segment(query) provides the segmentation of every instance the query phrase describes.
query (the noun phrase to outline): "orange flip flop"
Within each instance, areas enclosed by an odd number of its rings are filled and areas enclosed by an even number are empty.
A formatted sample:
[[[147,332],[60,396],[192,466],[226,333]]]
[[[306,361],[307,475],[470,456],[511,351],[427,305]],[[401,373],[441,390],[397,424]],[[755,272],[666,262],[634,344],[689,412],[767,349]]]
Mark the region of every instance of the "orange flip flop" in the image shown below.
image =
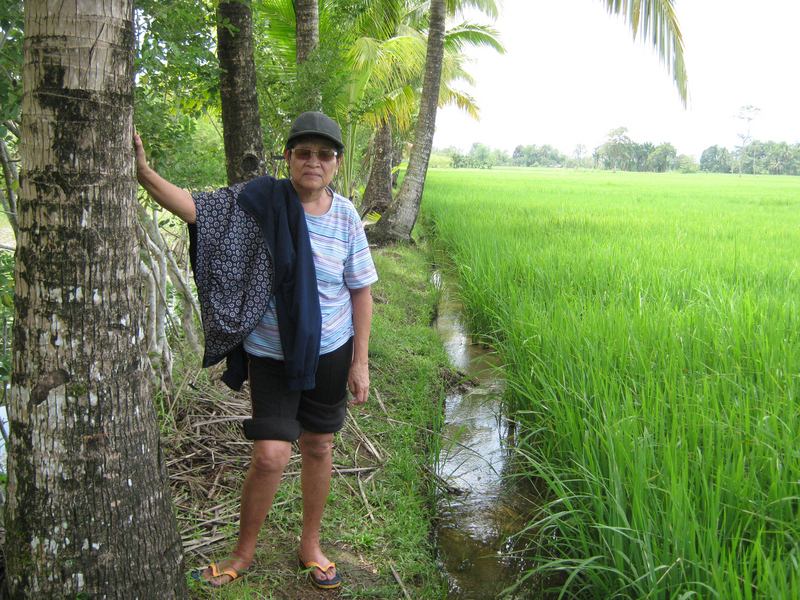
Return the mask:
[[[230,568],[224,571],[220,571],[216,563],[211,563],[206,567],[200,568],[192,573],[192,577],[196,580],[213,587],[221,587],[230,584],[243,578],[247,573],[243,571],[239,572],[234,569]],[[231,580],[223,584],[215,584],[210,580],[224,575],[231,577]],[[212,572],[212,577],[208,579],[202,577],[203,572],[210,567]]]
[[[309,570],[309,579],[315,587],[322,589],[332,589],[337,587],[341,584],[342,580],[341,574],[337,571],[336,575],[330,580],[317,578],[314,574],[315,570],[319,569],[325,573],[330,569],[335,566],[335,563],[331,562],[324,568],[316,562],[304,562],[301,557],[300,562],[304,569]]]

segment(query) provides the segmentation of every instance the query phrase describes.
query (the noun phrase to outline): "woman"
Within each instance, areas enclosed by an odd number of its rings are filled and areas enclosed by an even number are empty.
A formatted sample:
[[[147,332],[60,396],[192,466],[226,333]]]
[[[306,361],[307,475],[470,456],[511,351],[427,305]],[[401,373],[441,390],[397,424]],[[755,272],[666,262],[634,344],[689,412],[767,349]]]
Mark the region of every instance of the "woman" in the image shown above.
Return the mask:
[[[368,347],[372,313],[371,284],[378,280],[359,217],[351,203],[328,187],[340,165],[344,148],[338,124],[320,112],[305,112],[293,122],[283,151],[290,173],[289,181],[265,177],[212,192],[192,194],[166,181],[149,168],[139,135],[134,136],[138,181],[159,204],[189,224],[193,242],[193,263],[206,336],[205,367],[227,358],[225,382],[237,390],[246,373],[250,383],[253,418],[244,421],[245,436],[253,440],[251,462],[243,485],[238,541],[229,558],[195,573],[195,577],[217,587],[238,580],[253,560],[258,533],[269,512],[283,472],[290,459],[292,443],[296,441],[300,450],[303,523],[299,555],[313,585],[326,589],[340,586],[341,575],[320,549],[319,529],[331,482],[333,434],[343,427],[348,402],[347,389],[353,394],[350,403],[361,406],[367,399],[369,386]]]

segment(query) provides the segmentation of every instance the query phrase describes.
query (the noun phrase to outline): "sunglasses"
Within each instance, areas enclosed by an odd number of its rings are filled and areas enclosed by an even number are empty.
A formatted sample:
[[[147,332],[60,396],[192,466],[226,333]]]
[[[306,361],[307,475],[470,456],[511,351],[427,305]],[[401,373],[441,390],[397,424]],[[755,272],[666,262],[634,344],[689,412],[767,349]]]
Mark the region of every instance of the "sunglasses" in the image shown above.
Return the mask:
[[[329,162],[335,160],[339,154],[338,151],[330,149],[312,150],[308,148],[295,148],[291,151],[297,159],[305,161],[311,158],[312,154],[316,154],[320,161],[325,162]]]

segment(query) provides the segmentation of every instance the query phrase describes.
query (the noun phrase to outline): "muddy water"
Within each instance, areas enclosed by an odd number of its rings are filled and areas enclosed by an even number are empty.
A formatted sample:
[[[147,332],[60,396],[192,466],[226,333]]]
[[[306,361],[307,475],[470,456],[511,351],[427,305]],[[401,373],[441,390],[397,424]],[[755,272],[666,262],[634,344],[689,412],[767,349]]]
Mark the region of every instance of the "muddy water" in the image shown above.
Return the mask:
[[[444,447],[440,453],[436,473],[454,489],[440,499],[438,508],[437,545],[440,561],[449,583],[448,599],[469,600],[493,600],[517,582],[523,571],[531,566],[516,548],[522,544],[513,535],[521,530],[535,509],[530,492],[507,480],[510,468],[507,448],[508,430],[500,411],[500,397],[503,387],[496,356],[484,346],[472,342],[460,319],[461,304],[448,297],[440,307],[436,327],[455,367],[477,382],[477,387],[451,393],[445,400]],[[504,597],[512,599],[537,598],[530,585]]]

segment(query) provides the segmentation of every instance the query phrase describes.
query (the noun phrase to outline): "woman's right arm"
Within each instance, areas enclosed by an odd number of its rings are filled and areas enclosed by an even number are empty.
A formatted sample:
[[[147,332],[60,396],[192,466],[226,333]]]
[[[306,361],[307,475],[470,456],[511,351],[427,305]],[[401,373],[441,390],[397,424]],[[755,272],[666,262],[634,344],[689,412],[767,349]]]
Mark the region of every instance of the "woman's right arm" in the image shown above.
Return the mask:
[[[141,139],[138,134],[134,134],[134,141],[137,163],[137,179],[139,183],[153,198],[158,204],[187,223],[195,223],[197,218],[194,200],[188,191],[177,186],[164,179],[149,167]]]

